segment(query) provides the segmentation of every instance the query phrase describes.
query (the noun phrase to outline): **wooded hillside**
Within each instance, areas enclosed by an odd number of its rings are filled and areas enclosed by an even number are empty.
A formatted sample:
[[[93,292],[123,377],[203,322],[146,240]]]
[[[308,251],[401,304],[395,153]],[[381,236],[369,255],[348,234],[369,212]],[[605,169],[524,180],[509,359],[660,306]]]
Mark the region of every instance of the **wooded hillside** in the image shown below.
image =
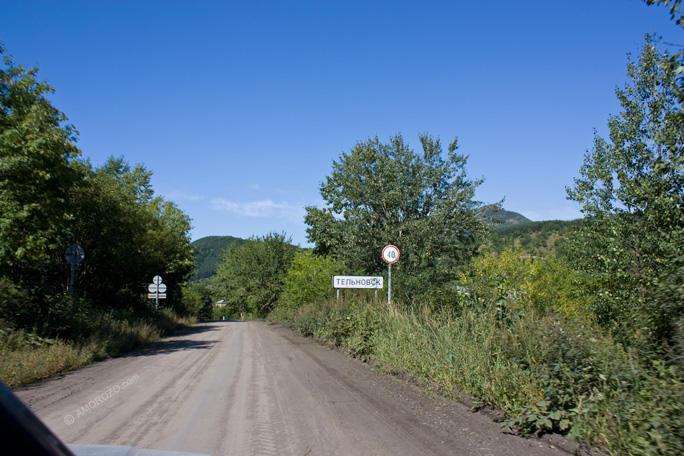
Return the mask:
[[[195,251],[196,267],[194,279],[196,281],[209,278],[215,275],[217,266],[220,261],[220,257],[227,247],[234,242],[241,244],[246,240],[231,236],[206,236],[191,243]]]

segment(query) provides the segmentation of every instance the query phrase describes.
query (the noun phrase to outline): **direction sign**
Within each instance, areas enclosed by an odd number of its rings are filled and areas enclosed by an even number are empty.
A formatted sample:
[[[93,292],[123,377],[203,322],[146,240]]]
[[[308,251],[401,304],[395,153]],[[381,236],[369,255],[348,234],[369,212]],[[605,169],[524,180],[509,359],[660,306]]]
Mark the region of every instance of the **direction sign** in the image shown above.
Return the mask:
[[[167,297],[165,291],[166,293],[167,288],[166,284],[162,283],[162,279],[159,275],[153,276],[153,283],[148,285],[148,299],[155,299],[156,303],[156,307],[158,310],[158,299],[164,299]]]
[[[162,283],[158,285],[153,283],[148,286],[148,291],[151,293],[156,293],[157,291],[160,293],[165,293],[167,289],[167,288],[166,284]]]
[[[67,248],[65,252],[65,258],[69,264],[77,264],[81,263],[84,258],[84,250],[81,246],[76,244],[73,244]]]
[[[396,246],[392,245],[388,245],[383,249],[382,253],[382,257],[385,262],[392,264],[398,261],[400,255],[399,250]]]

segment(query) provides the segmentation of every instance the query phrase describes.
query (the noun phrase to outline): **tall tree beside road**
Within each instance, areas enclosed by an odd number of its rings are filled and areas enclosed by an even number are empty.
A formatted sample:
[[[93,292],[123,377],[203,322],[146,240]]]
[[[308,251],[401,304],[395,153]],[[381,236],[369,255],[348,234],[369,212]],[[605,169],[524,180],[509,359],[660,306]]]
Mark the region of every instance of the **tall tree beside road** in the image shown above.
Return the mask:
[[[80,176],[69,164],[81,153],[74,144],[77,132],[70,126],[63,123],[68,119],[47,100],[46,95],[55,91],[48,84],[37,80],[37,68],[26,69],[16,64],[0,44],[0,53],[3,57],[4,67],[0,68],[0,275],[12,276],[14,280],[33,282],[40,280],[29,276],[30,271],[46,267],[49,261],[63,256],[70,218],[69,201],[71,191],[79,182]]]
[[[82,164],[88,179],[77,191],[74,199],[77,204],[73,231],[74,242],[79,242],[89,254],[80,274],[79,287],[88,298],[117,307],[127,307],[139,299],[149,281],[156,275],[161,275],[169,288],[166,304],[177,306],[182,284],[187,281],[192,273],[194,259],[189,237],[190,219],[172,203],[154,195],[151,183],[152,172],[141,165],[131,166],[122,158],[110,158],[100,169],[93,169],[86,163]]]
[[[663,341],[672,343],[684,333],[684,217],[684,126],[681,102],[678,98],[683,74],[677,72],[670,56],[657,51],[650,36],[647,36],[640,58],[629,62],[628,71],[631,83],[616,92],[623,112],[609,118],[610,140],[595,136],[593,149],[586,153],[583,165],[573,187],[567,189],[569,199],[579,202],[586,217],[584,226],[575,239],[574,264],[598,280],[600,292],[594,297],[595,311],[604,323],[617,322],[626,329],[628,338],[646,339],[656,343]]]
[[[163,275],[169,286],[168,304],[183,312],[181,286],[192,274],[193,254],[189,239],[190,219],[172,203],[155,196],[150,182],[151,172],[140,165],[132,168],[122,159],[111,159],[98,169],[78,158],[80,152],[75,143],[77,133],[73,127],[65,124],[66,116],[51,105],[45,96],[54,90],[46,83],[37,81],[37,68],[26,69],[14,63],[0,46],[4,64],[0,68],[0,322],[1,326],[36,328],[40,333],[67,337],[83,331],[74,328],[90,327],[87,312],[96,307],[119,307],[144,312],[150,307],[146,299],[146,286],[154,275]],[[74,242],[85,248],[86,258],[78,267],[76,300],[66,293],[65,286],[69,279],[69,269],[65,259],[65,249]]]
[[[295,250],[284,234],[271,233],[263,237],[252,238],[243,243],[233,242],[226,248],[214,279],[214,291],[216,299],[224,299],[229,307],[233,312],[243,318],[249,314],[253,316],[264,316],[274,308],[280,298],[286,274],[294,258]]]
[[[457,141],[453,141],[444,155],[440,140],[427,135],[421,135],[422,154],[416,154],[398,134],[385,145],[377,137],[359,143],[348,153],[343,153],[338,161],[333,162],[333,172],[319,188],[327,208],[306,207],[307,238],[316,245],[315,254],[330,255],[339,263],[349,268],[375,274],[382,273],[385,267],[380,254],[384,245],[393,244],[401,250],[401,259],[393,268],[393,282],[406,300],[426,291],[429,286],[434,290],[456,278],[458,268],[468,263],[481,244],[487,232],[482,203],[474,200],[475,189],[482,183],[482,179],[468,180],[465,168],[467,157],[457,152]]]

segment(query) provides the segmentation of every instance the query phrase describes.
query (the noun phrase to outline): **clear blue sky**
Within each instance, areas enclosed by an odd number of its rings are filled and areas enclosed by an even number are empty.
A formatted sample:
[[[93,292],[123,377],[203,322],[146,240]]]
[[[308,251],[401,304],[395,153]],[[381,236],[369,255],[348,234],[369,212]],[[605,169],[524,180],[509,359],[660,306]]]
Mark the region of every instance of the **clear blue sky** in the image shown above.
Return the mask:
[[[209,235],[251,236],[285,231],[296,244],[307,245],[303,206],[322,204],[318,186],[331,171],[332,162],[359,142],[377,134],[382,141],[399,132],[412,147],[419,149],[418,134],[427,132],[447,143],[458,136],[461,151],[469,156],[468,175],[487,179],[476,194],[480,201],[493,202],[505,197],[504,207],[536,220],[579,218],[579,207],[565,199],[565,188],[578,174],[586,150],[591,148],[594,129],[605,135],[608,116],[619,111],[613,89],[626,83],[627,52],[637,56],[645,33],[657,31],[665,41],[684,43],[684,32],[669,17],[669,10],[636,0],[452,1],[239,1],[112,0],[70,1],[3,0],[0,6],[0,39],[19,64],[40,67],[40,76],[56,87],[53,102],[80,131],[79,148],[97,166],[111,156],[124,156],[131,164],[142,163],[153,171],[154,191],[177,203],[193,220],[193,240]]]

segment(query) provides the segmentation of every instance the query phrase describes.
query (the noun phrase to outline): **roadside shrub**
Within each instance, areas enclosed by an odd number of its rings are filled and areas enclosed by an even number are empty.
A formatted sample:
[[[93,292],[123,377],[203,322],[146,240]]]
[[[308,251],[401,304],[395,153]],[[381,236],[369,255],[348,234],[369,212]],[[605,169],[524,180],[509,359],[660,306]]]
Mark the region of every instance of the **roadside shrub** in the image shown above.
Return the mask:
[[[580,317],[589,305],[588,299],[584,296],[584,292],[589,286],[588,282],[565,264],[563,260],[554,258],[539,258],[528,255],[519,247],[509,247],[498,256],[486,255],[474,259],[469,270],[461,275],[460,284],[475,301],[484,304],[496,303],[500,313],[519,314],[532,309],[542,316],[548,309],[567,317]]]
[[[331,279],[333,275],[342,275],[346,271],[344,267],[335,263],[332,258],[315,256],[309,251],[300,251],[295,254],[292,264],[285,277],[283,284],[283,292],[280,298],[278,306],[293,311],[306,304],[325,298],[332,298],[334,291],[331,285]]]
[[[374,354],[375,344],[375,336],[381,323],[379,314],[376,308],[379,304],[373,302],[372,298],[359,298],[358,296],[353,299],[329,300],[308,304],[302,307],[293,315],[292,322],[301,333],[330,343],[336,346],[343,346],[347,348],[356,356],[368,356]]]

